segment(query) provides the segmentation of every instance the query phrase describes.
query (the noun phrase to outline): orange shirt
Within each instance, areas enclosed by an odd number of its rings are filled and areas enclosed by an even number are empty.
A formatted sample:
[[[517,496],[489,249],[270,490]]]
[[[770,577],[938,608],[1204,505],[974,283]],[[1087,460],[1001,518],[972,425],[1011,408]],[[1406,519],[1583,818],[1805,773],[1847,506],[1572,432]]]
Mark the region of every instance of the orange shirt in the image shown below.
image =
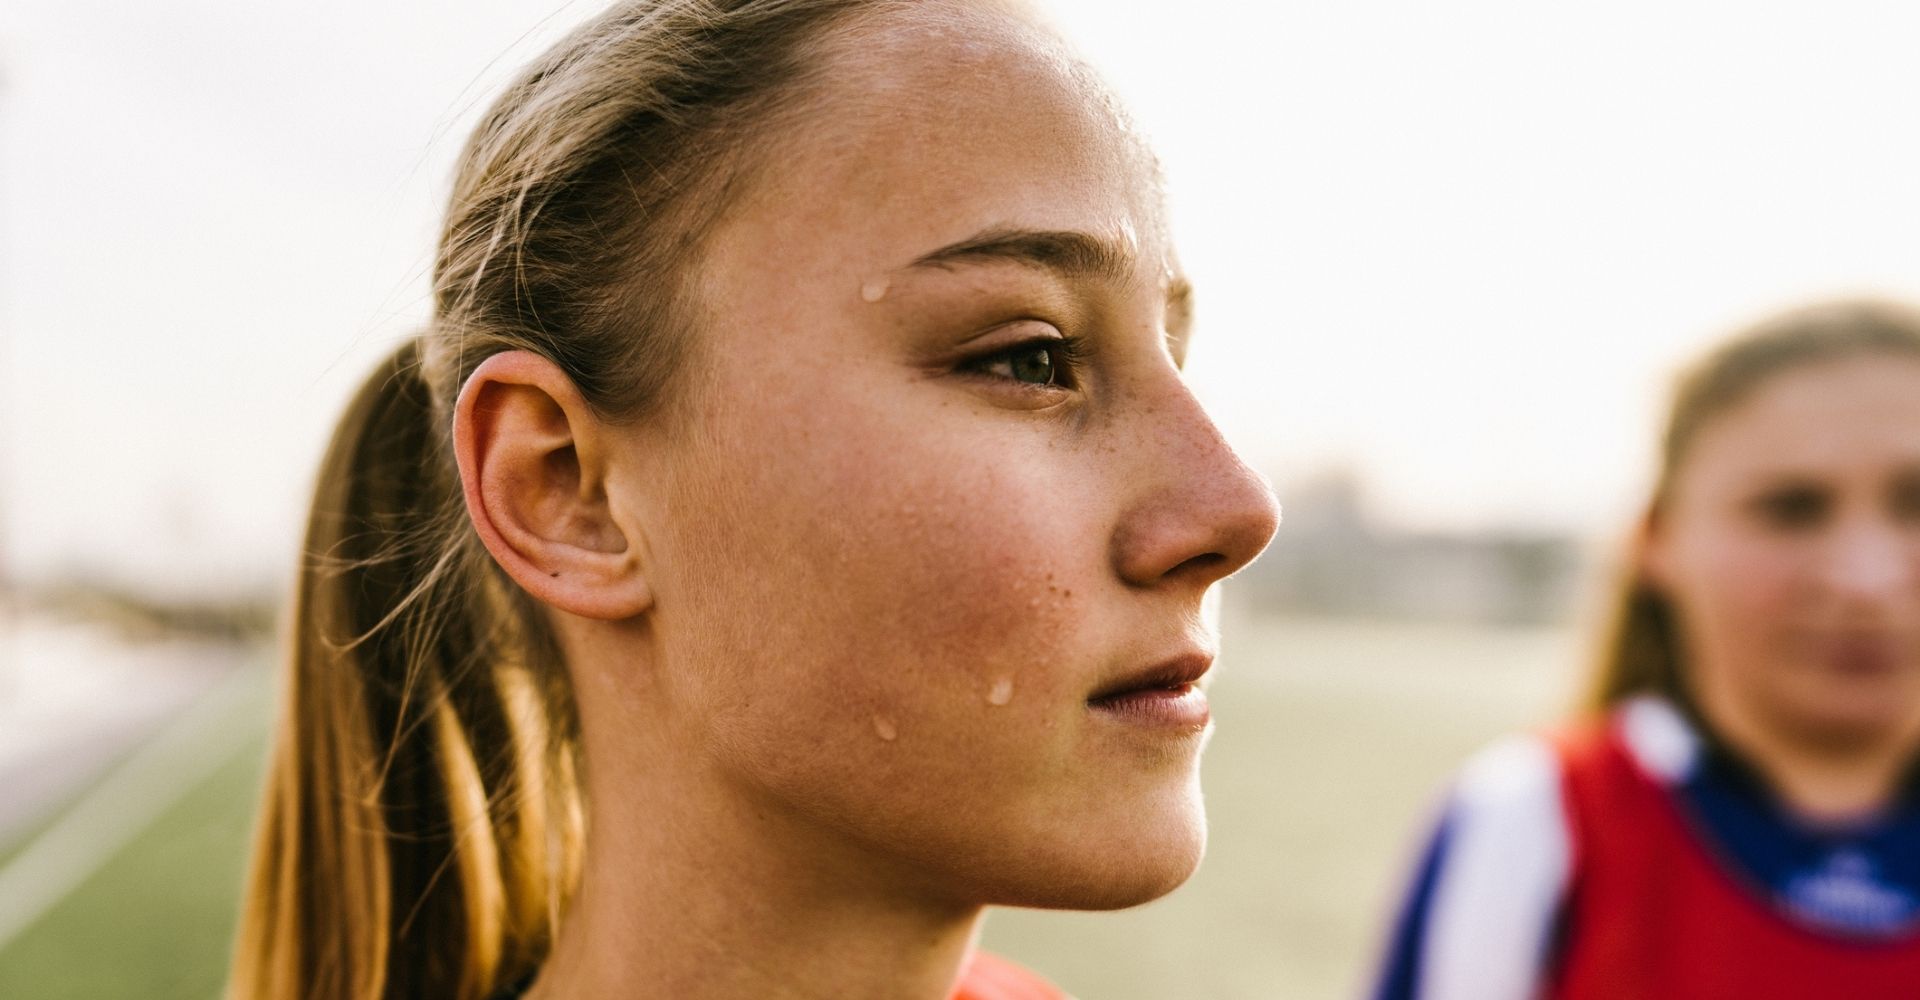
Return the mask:
[[[971,958],[950,1000],[1073,1000],[1068,994],[1036,974],[1009,961],[985,952],[975,951]]]

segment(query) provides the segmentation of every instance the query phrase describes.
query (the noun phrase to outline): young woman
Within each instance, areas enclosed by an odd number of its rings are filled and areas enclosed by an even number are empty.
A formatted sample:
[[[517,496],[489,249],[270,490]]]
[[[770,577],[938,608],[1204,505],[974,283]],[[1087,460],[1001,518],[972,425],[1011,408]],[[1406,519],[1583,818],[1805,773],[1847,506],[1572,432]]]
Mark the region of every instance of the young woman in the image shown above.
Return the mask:
[[[1838,303],[1784,315],[1738,337],[1705,359],[1682,381],[1668,421],[1658,485],[1633,550],[1587,713],[1559,732],[1501,743],[1470,763],[1458,782],[1410,895],[1377,995],[1418,1000],[1557,998],[1909,998],[1920,995],[1920,454],[1920,313],[1883,303]]]
[[[1216,649],[1201,608],[1210,586],[1258,554],[1277,524],[1269,488],[1229,450],[1182,381],[1189,297],[1167,237],[1154,160],[1086,69],[1021,11],[984,0],[652,0],[619,3],[546,54],[503,95],[465,149],[437,259],[433,327],[378,371],[351,406],[322,467],[293,627],[291,669],[234,976],[234,997],[653,997],[1018,998],[1060,995],[1033,975],[973,953],[984,905],[1116,908],[1159,897],[1188,877],[1205,842],[1195,765],[1210,724],[1201,683]]]

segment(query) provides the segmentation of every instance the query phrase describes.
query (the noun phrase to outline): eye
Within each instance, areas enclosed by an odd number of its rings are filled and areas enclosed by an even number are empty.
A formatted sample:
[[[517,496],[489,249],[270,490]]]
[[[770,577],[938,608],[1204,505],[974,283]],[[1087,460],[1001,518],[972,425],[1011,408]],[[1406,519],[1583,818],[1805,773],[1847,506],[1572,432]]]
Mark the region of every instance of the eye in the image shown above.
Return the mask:
[[[1003,365],[1009,377],[1028,384],[1054,384],[1059,373],[1054,360],[1052,347],[1038,345],[1027,345],[1005,356],[1004,360],[996,360],[993,370],[998,371]]]
[[[1016,382],[1026,386],[1067,388],[1072,385],[1071,375],[1073,363],[1078,356],[1075,340],[1065,337],[1048,337],[1030,340],[976,359],[966,364],[969,369]]]
[[[1804,530],[1817,527],[1829,516],[1833,501],[1826,491],[1812,486],[1791,486],[1770,491],[1757,497],[1751,505],[1755,513],[1768,527],[1791,531]]]

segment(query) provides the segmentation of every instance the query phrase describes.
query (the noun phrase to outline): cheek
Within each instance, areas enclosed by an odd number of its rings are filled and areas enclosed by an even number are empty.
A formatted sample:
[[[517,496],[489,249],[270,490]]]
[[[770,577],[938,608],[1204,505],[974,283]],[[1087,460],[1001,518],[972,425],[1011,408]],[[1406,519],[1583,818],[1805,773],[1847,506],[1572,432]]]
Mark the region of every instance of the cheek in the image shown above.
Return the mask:
[[[804,405],[771,403],[763,410],[743,409],[718,428],[715,454],[727,457],[703,466],[687,507],[713,528],[677,545],[699,568],[688,580],[689,631],[701,641],[686,652],[706,660],[727,741],[761,759],[790,752],[792,740],[885,744],[908,736],[974,747],[1004,724],[1037,704],[1083,700],[1090,667],[1080,624],[1105,552],[1089,500],[1041,442],[1014,434],[991,434],[967,422],[986,419],[950,405],[917,415],[892,414],[843,400],[815,399]]]
[[[1690,631],[1714,634],[1723,641],[1757,640],[1789,624],[1802,593],[1803,561],[1792,543],[1753,539],[1727,531],[1694,530],[1688,545],[1678,551],[1669,578],[1668,594],[1675,600]]]
[[[1729,531],[1695,526],[1678,535],[1687,541],[1671,553],[1663,586],[1677,610],[1696,696],[1714,698],[1713,692],[1751,691],[1755,685],[1772,686],[1782,673],[1772,667],[1790,647],[1789,634],[1801,590],[1799,562],[1791,546],[1740,537]]]

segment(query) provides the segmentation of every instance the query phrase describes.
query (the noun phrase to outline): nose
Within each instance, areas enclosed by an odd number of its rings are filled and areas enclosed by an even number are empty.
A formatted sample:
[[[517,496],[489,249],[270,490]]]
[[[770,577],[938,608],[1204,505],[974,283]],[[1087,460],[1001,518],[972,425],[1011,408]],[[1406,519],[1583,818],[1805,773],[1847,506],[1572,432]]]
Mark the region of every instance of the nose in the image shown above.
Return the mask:
[[[1876,519],[1858,519],[1833,534],[1822,561],[1822,577],[1830,591],[1851,605],[1875,604],[1905,597],[1920,581],[1920,551],[1909,532]]]
[[[1235,453],[1183,382],[1176,380],[1154,408],[1143,411],[1137,422],[1126,507],[1111,539],[1114,571],[1128,584],[1139,587],[1161,586],[1176,580],[1202,589],[1250,563],[1269,544],[1280,522],[1280,509],[1269,483]]]

